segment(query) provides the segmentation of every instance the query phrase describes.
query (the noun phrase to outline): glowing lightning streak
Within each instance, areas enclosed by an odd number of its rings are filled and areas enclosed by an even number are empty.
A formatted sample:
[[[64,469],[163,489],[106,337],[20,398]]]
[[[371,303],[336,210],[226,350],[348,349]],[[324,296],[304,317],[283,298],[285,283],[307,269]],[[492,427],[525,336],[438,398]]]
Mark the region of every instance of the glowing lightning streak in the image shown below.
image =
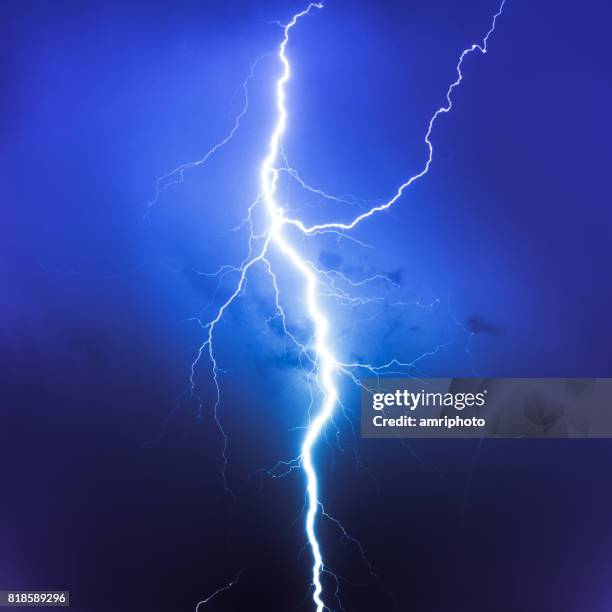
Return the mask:
[[[401,198],[405,190],[413,183],[428,173],[433,157],[433,145],[430,139],[434,124],[440,115],[448,113],[452,108],[451,94],[455,88],[459,86],[463,79],[461,68],[464,60],[467,56],[477,50],[486,55],[488,40],[495,30],[497,18],[501,16],[506,0],[502,0],[498,10],[493,18],[491,27],[485,35],[481,44],[473,44],[462,51],[456,67],[457,78],[449,87],[446,93],[447,104],[436,111],[430,119],[427,132],[424,140],[428,148],[428,158],[422,170],[418,173],[412,176],[399,187],[393,197],[386,202],[374,207],[353,219],[350,223],[328,223],[315,225],[307,227],[300,221],[296,219],[285,219],[285,223],[289,223],[296,226],[304,233],[311,234],[327,230],[351,230],[359,223],[365,219],[390,208]]]
[[[234,136],[238,130],[242,119],[248,111],[249,105],[248,85],[250,81],[254,76],[255,70],[260,61],[268,55],[263,55],[255,60],[250,69],[249,73],[242,84],[244,99],[242,108],[236,116],[232,127],[228,134],[207,151],[203,157],[196,161],[189,162],[182,164],[171,171],[158,178],[155,185],[155,194],[153,199],[147,205],[145,216],[148,215],[151,209],[158,201],[162,193],[172,186],[183,182],[186,171],[204,164],[220,149],[224,147]]]
[[[286,131],[288,114],[285,102],[286,98],[285,87],[291,76],[290,64],[286,55],[290,31],[301,17],[308,15],[314,8],[321,9],[324,4],[312,2],[302,11],[294,15],[287,25],[282,25],[284,35],[278,50],[278,58],[283,67],[282,74],[276,82],[276,97],[277,119],[270,138],[268,152],[260,167],[261,194],[249,208],[248,223],[252,230],[251,211],[262,198],[269,218],[269,225],[266,232],[260,236],[250,235],[248,256],[238,268],[225,266],[222,270],[239,272],[238,283],[234,291],[217,312],[216,316],[205,326],[208,333],[192,365],[189,392],[190,396],[200,399],[195,393],[195,370],[206,348],[212,366],[216,397],[213,416],[224,438],[222,475],[225,485],[225,475],[227,438],[219,420],[217,412],[220,400],[219,372],[213,349],[214,332],[229,307],[244,289],[248,271],[258,263],[263,263],[272,277],[276,294],[276,306],[282,318],[284,330],[305,353],[305,348],[287,331],[284,314],[278,300],[278,289],[276,279],[266,255],[273,244],[292,264],[304,279],[307,309],[314,326],[312,343],[319,386],[323,393],[322,407],[309,424],[302,444],[300,457],[288,462],[278,462],[291,471],[301,465],[306,473],[307,491],[306,533],[313,556],[312,583],[314,588],[313,597],[317,612],[327,609],[322,599],[321,573],[329,571],[324,567],[320,546],[316,536],[315,523],[318,511],[329,518],[322,508],[318,493],[318,480],[313,461],[313,449],[326,425],[332,420],[335,406],[339,400],[334,378],[338,373],[347,374],[359,385],[358,380],[350,373],[350,369],[356,367],[364,368],[373,374],[381,372],[393,364],[406,365],[394,360],[379,367],[360,364],[343,364],[336,359],[328,343],[329,323],[318,302],[317,288],[324,273],[307,260],[303,260],[283,235],[282,230],[285,225],[295,226],[305,234],[336,233],[352,229],[363,220],[379,212],[389,209],[412,183],[427,174],[433,159],[433,147],[430,137],[437,118],[452,109],[451,94],[464,78],[461,69],[465,57],[476,50],[486,54],[488,41],[495,28],[497,19],[502,13],[506,0],[502,0],[491,26],[481,44],[475,44],[462,51],[456,67],[458,77],[449,87],[446,93],[447,105],[438,109],[430,119],[425,139],[428,150],[428,158],[422,170],[403,183],[391,199],[364,212],[348,223],[334,222],[306,227],[301,221],[285,217],[283,208],[276,201],[277,184],[280,172],[288,172],[306,188],[329,198],[330,196],[303,183],[296,172],[287,166],[282,147],[282,139]],[[162,191],[175,182],[181,182],[185,170],[204,163],[216,151],[232,138],[248,106],[247,82],[252,78],[257,61],[243,85],[245,92],[245,104],[228,136],[215,146],[199,161],[183,165],[159,179],[156,188],[155,202]],[[197,605],[205,604],[218,594],[230,588],[237,582],[240,574],[234,580]],[[264,238],[264,243],[257,254],[252,253],[253,239]]]
[[[301,449],[302,465],[307,477],[307,489],[308,505],[306,517],[306,532],[313,556],[312,578],[314,589],[313,598],[318,612],[322,612],[325,606],[321,598],[322,589],[321,574],[323,567],[322,555],[315,531],[315,520],[319,505],[317,476],[313,463],[312,450],[323,428],[332,416],[338,393],[334,381],[334,375],[338,363],[328,346],[328,322],[317,301],[317,290],[318,280],[314,270],[288,243],[282,234],[282,227],[285,222],[282,209],[275,200],[279,171],[276,166],[280,153],[281,141],[287,126],[287,110],[285,104],[285,86],[291,76],[290,65],[285,52],[289,39],[289,33],[300,18],[306,15],[314,8],[322,9],[323,5],[319,3],[311,3],[305,10],[296,14],[284,28],[284,36],[279,48],[279,58],[283,66],[283,72],[276,84],[277,121],[270,140],[268,154],[262,163],[260,175],[262,193],[271,224],[270,231],[271,240],[291,262],[304,278],[306,285],[306,301],[310,317],[314,324],[314,348],[316,355],[320,386],[323,391],[323,405],[308,427]]]
[[[304,277],[306,284],[306,300],[309,313],[315,327],[314,335],[320,384],[324,394],[323,405],[309,426],[302,447],[302,464],[307,476],[308,508],[306,518],[306,530],[314,561],[312,572],[314,589],[313,598],[317,612],[322,612],[325,606],[322,600],[321,573],[324,569],[320,546],[315,534],[315,519],[320,504],[318,496],[318,481],[312,458],[312,450],[326,424],[332,417],[338,394],[334,381],[334,375],[340,366],[328,344],[328,321],[318,305],[316,291],[318,280],[315,269],[309,263],[302,260],[298,254],[287,242],[281,232],[283,225],[288,224],[296,226],[306,235],[329,230],[350,230],[364,219],[389,208],[402,196],[405,189],[428,172],[433,158],[433,147],[430,138],[436,119],[442,114],[448,113],[452,107],[451,94],[464,78],[461,69],[465,57],[476,50],[486,54],[488,39],[495,29],[496,21],[501,14],[506,0],[503,0],[481,45],[475,43],[461,53],[457,66],[457,78],[449,87],[446,94],[447,105],[438,109],[431,118],[425,138],[429,153],[426,163],[422,171],[411,177],[399,187],[394,197],[385,203],[374,207],[357,217],[350,223],[330,223],[306,227],[301,221],[285,218],[283,209],[276,203],[275,196],[279,172],[275,165],[280,153],[281,141],[287,127],[287,110],[285,104],[285,86],[290,77],[290,65],[285,53],[290,31],[301,17],[308,14],[313,8],[323,8],[321,3],[311,3],[305,10],[296,14],[284,28],[284,36],[279,49],[279,58],[283,66],[283,73],[276,84],[277,122],[270,141],[268,154],[261,167],[261,187],[271,224],[269,236]]]
[[[238,573],[233,580],[232,580],[226,585],[218,589],[209,596],[197,604],[195,612],[199,612],[199,607],[207,604],[216,597],[220,594],[232,588],[239,581],[241,576],[245,570],[243,567]]]

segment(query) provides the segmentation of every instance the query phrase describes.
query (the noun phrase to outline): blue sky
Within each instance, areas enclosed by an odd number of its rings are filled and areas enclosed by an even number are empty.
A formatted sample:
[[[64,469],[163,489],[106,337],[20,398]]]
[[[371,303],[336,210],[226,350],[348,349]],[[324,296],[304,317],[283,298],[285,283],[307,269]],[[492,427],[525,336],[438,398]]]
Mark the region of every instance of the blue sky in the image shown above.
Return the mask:
[[[250,109],[234,141],[206,167],[187,172],[184,183],[168,189],[144,219],[157,176],[200,155],[226,134],[242,104],[241,84],[254,60],[279,44],[278,25],[302,5],[272,2],[25,3],[1,9],[8,27],[1,69],[6,85],[0,113],[3,192],[0,301],[7,427],[17,435],[4,452],[18,467],[5,480],[19,492],[5,513],[7,555],[1,566],[16,586],[68,583],[90,601],[90,582],[97,573],[126,586],[133,565],[142,590],[169,572],[163,598],[180,591],[184,604],[213,589],[238,567],[261,564],[261,551],[269,545],[273,558],[259,583],[283,575],[282,609],[299,606],[307,580],[308,558],[297,555],[304,542],[297,519],[302,505],[301,478],[244,484],[248,473],[295,452],[306,408],[302,371],[265,319],[270,314],[269,285],[257,273],[220,331],[220,363],[225,370],[223,418],[230,433],[231,485],[245,489],[232,515],[218,483],[220,439],[207,410],[201,423],[189,401],[172,414],[164,441],[142,450],[142,443],[157,437],[183,388],[203,331],[191,321],[213,297],[214,282],[200,274],[244,256],[244,233],[232,232],[257,191],[257,173],[272,119],[270,89],[278,67],[270,56],[261,62],[250,85]],[[442,343],[450,345],[418,365],[428,375],[545,376],[610,376],[612,290],[609,271],[612,220],[608,184],[610,157],[608,3],[508,1],[486,56],[470,56],[451,112],[433,129],[434,164],[390,213],[363,224],[353,235],[375,249],[325,238],[304,247],[323,267],[331,261],[354,276],[381,273],[399,282],[381,307],[358,310],[334,307],[333,315],[342,353],[352,359],[414,358]],[[602,443],[569,448],[549,443],[487,443],[476,458],[474,445],[428,442],[418,451],[438,468],[424,467],[407,449],[375,441],[356,442],[363,460],[376,476],[376,487],[349,454],[324,447],[320,456],[328,500],[369,549],[407,610],[445,609],[444,593],[412,592],[402,583],[402,566],[426,586],[429,564],[461,579],[439,536],[414,542],[415,551],[426,551],[422,566],[410,557],[410,528],[388,552],[367,526],[371,512],[390,525],[404,515],[427,529],[462,517],[456,563],[474,564],[487,576],[487,537],[478,531],[484,520],[510,548],[494,555],[505,569],[522,556],[509,544],[526,530],[536,564],[564,556],[568,576],[586,559],[594,564],[592,580],[578,578],[576,609],[603,610],[605,551],[580,544],[593,541],[611,500],[599,498],[596,474],[611,454]],[[422,139],[431,113],[442,103],[461,49],[482,38],[496,9],[495,2],[329,2],[325,9],[299,25],[289,49],[295,75],[287,90],[291,117],[284,150],[305,180],[327,191],[379,202],[422,167],[427,152]],[[317,221],[348,212],[344,207],[317,204],[299,195],[300,213]],[[46,513],[23,514],[32,504],[23,482],[38,483],[53,499]],[[371,583],[364,592],[345,586],[351,611],[381,596]],[[577,509],[579,532],[564,549],[559,539],[575,522],[570,509],[576,497],[596,500]],[[65,571],[47,563],[61,530],[67,532]],[[471,610],[495,608],[500,587],[473,596]],[[537,512],[554,515],[545,529],[528,520],[533,507],[517,499],[532,498]],[[246,573],[244,597],[272,597]],[[358,574],[353,551],[333,560]],[[323,533],[332,551],[344,550],[336,533]],[[523,519],[508,523],[498,509],[505,504]],[[208,371],[197,373],[204,395],[211,397]],[[347,422],[340,425],[342,443],[354,443]],[[357,395],[347,389],[347,405],[357,417]],[[94,554],[106,539],[114,544],[97,560]],[[548,601],[546,587],[529,586],[538,598]],[[114,596],[110,587],[100,598],[101,610]],[[385,503],[354,507],[365,496]],[[399,300],[434,306],[392,307]]]

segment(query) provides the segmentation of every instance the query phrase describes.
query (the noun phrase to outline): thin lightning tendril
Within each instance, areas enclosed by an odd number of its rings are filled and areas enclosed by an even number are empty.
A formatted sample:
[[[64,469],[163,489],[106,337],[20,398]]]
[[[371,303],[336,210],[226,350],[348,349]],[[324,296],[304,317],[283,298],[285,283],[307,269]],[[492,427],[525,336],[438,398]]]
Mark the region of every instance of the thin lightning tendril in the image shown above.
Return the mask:
[[[154,198],[147,205],[145,216],[148,215],[151,209],[159,200],[162,193],[172,186],[184,182],[184,176],[186,171],[205,164],[209,158],[222,148],[232,139],[239,128],[242,120],[249,108],[249,102],[248,87],[249,83],[253,78],[258,64],[268,55],[263,55],[254,61],[247,76],[243,82],[241,87],[243,91],[244,100],[242,108],[235,118],[232,127],[225,137],[224,137],[208,150],[203,157],[198,160],[182,164],[171,171],[159,177],[156,182]]]
[[[205,355],[211,363],[215,394],[213,417],[223,439],[221,475],[226,492],[234,497],[226,482],[228,439],[219,417],[221,394],[219,379],[220,370],[214,352],[214,332],[228,309],[246,288],[248,273],[258,264],[262,264],[272,282],[276,314],[268,319],[267,323],[278,316],[284,333],[299,349],[300,359],[306,359],[311,367],[309,379],[310,409],[315,401],[310,381],[313,377],[322,395],[321,406],[310,417],[302,443],[300,455],[293,459],[279,462],[269,470],[258,470],[250,476],[262,472],[273,478],[283,477],[297,469],[302,469],[306,476],[305,530],[312,557],[312,598],[317,612],[331,610],[323,601],[322,574],[329,574],[335,581],[336,589],[331,595],[343,610],[339,596],[340,578],[325,566],[316,531],[316,521],[318,513],[340,529],[342,535],[356,545],[370,572],[384,589],[377,574],[365,556],[362,545],[347,532],[340,522],[325,511],[319,497],[319,485],[312,452],[326,427],[334,422],[335,407],[339,405],[352,426],[340,401],[336,380],[337,376],[347,376],[355,385],[364,386],[355,373],[362,370],[375,378],[392,373],[405,373],[406,367],[422,375],[416,365],[422,358],[433,355],[456,340],[441,344],[408,363],[394,358],[383,364],[345,363],[338,360],[331,346],[329,320],[319,302],[319,298],[330,296],[350,306],[369,304],[380,298],[353,297],[337,284],[344,283],[355,289],[373,282],[383,282],[395,285],[387,276],[376,274],[355,282],[337,270],[320,270],[311,261],[303,258],[283,231],[288,226],[298,229],[304,237],[331,233],[341,240],[352,240],[364,247],[369,246],[346,234],[364,220],[389,209],[403,196],[408,187],[428,173],[433,159],[432,131],[438,118],[452,109],[452,93],[463,81],[462,65],[466,57],[475,51],[486,54],[489,39],[503,10],[506,0],[502,1],[482,42],[463,49],[456,66],[457,78],[446,91],[446,104],[436,110],[430,119],[424,140],[428,151],[426,162],[421,170],[401,184],[391,199],[373,206],[347,222],[335,222],[306,226],[301,220],[285,216],[285,210],[277,200],[277,187],[281,173],[287,174],[305,190],[326,199],[364,207],[365,202],[349,195],[337,197],[305,183],[296,170],[290,166],[283,150],[282,141],[287,129],[286,86],[291,76],[291,67],[286,53],[291,31],[300,19],[323,7],[323,2],[312,2],[303,10],[295,14],[287,24],[280,24],[284,35],[275,54],[282,69],[275,86],[276,118],[268,144],[267,154],[261,163],[259,175],[260,193],[249,207],[247,218],[236,228],[249,227],[248,253],[239,266],[222,266],[213,276],[218,278],[216,293],[224,279],[231,274],[238,274],[237,285],[210,321],[204,324],[200,318],[196,319],[207,332],[192,364],[188,388],[182,397],[195,398],[202,407],[203,399],[197,394],[195,376],[198,365]],[[304,298],[313,330],[312,336],[304,345],[287,327],[287,317],[280,303],[280,292],[275,272],[267,257],[271,249],[275,249],[289,262],[303,282]],[[157,180],[154,200],[147,206],[147,213],[165,190],[173,184],[183,181],[185,171],[203,164],[217,151],[232,139],[248,109],[248,85],[261,58],[257,58],[243,84],[244,104],[227,136],[212,147],[200,160],[184,164]],[[268,221],[267,229],[261,234],[254,234],[253,211],[260,203],[264,206]],[[217,595],[231,588],[240,578],[242,569],[235,579],[198,604],[196,611]],[[395,302],[391,306],[413,305],[424,308],[439,303],[437,299],[430,304]]]
[[[451,96],[454,89],[459,86],[463,79],[463,75],[461,69],[465,58],[476,50],[485,55],[487,51],[488,40],[495,30],[497,18],[501,16],[506,0],[502,0],[497,13],[493,16],[492,24],[480,45],[476,43],[463,50],[456,67],[457,78],[449,87],[446,93],[447,104],[439,108],[431,117],[424,140],[428,148],[428,155],[427,160],[422,170],[401,184],[392,198],[384,203],[378,205],[361,214],[348,223],[330,223],[315,225],[307,227],[300,221],[296,219],[286,219],[285,222],[295,225],[304,233],[311,234],[324,230],[334,229],[339,230],[350,230],[354,228],[363,220],[392,207],[402,196],[407,188],[416,181],[427,174],[433,160],[433,145],[430,139],[433,128],[439,116],[450,112],[452,108],[452,101]]]
[[[230,581],[227,585],[221,587],[215,591],[210,595],[201,601],[196,605],[196,612],[199,612],[200,606],[204,606],[207,604],[220,594],[230,589],[239,582],[241,576],[245,570],[243,567],[237,574],[234,579]]]

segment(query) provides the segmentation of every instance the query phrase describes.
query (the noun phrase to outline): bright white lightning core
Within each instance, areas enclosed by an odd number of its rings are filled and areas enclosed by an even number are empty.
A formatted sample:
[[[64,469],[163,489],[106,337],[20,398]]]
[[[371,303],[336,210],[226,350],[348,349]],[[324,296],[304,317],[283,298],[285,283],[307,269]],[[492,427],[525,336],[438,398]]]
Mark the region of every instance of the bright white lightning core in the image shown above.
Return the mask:
[[[279,48],[279,57],[283,67],[283,74],[276,84],[276,96],[278,117],[269,145],[269,152],[262,165],[260,175],[263,197],[270,220],[269,236],[271,240],[291,262],[304,279],[306,301],[309,315],[314,325],[314,347],[320,387],[323,392],[323,404],[317,415],[311,421],[302,445],[301,454],[302,464],[306,474],[308,505],[306,517],[306,531],[314,560],[312,573],[314,589],[313,598],[318,612],[322,612],[325,606],[321,598],[322,588],[320,577],[323,564],[322,555],[315,531],[315,520],[319,505],[317,474],[313,463],[312,450],[324,426],[332,415],[338,394],[334,379],[337,367],[337,361],[329,345],[328,334],[329,324],[318,303],[317,297],[318,279],[311,265],[303,259],[284,237],[282,231],[284,223],[283,210],[275,200],[275,196],[279,172],[277,166],[282,136],[286,132],[287,114],[285,103],[285,85],[290,77],[290,65],[285,53],[289,38],[289,33],[299,18],[307,14],[314,8],[322,8],[322,4],[312,3],[303,11],[296,14],[284,28],[284,37]]]
[[[292,265],[302,284],[307,309],[313,328],[313,336],[309,344],[313,357],[308,357],[313,364],[318,386],[322,392],[322,404],[309,422],[301,447],[301,456],[289,462],[279,462],[290,470],[301,466],[304,470],[307,482],[306,532],[313,559],[312,573],[313,601],[318,612],[330,609],[324,602],[321,576],[326,570],[321,549],[316,532],[316,520],[319,513],[330,518],[323,510],[319,497],[317,474],[313,459],[313,450],[322,432],[333,416],[334,410],[339,401],[336,379],[340,375],[346,375],[359,384],[352,372],[354,368],[363,368],[376,375],[393,366],[410,366],[394,359],[383,365],[346,364],[339,361],[334,353],[328,318],[321,306],[318,293],[327,273],[318,269],[312,262],[304,258],[283,231],[288,226],[298,229],[305,237],[328,232],[340,233],[351,230],[360,222],[393,206],[401,197],[409,186],[428,172],[433,159],[433,147],[430,137],[437,118],[452,109],[451,94],[464,78],[461,69],[465,58],[475,51],[486,54],[488,41],[495,29],[497,18],[501,15],[506,0],[502,0],[493,18],[491,26],[480,44],[474,44],[461,52],[456,68],[458,76],[446,91],[447,104],[436,111],[430,119],[425,137],[428,155],[424,168],[400,185],[393,197],[387,201],[376,205],[347,222],[333,222],[307,227],[301,220],[286,217],[284,209],[277,201],[277,188],[280,172],[287,172],[305,188],[320,194],[330,199],[334,198],[303,183],[294,169],[288,166],[282,148],[282,141],[287,129],[288,116],[285,87],[291,76],[291,66],[286,54],[291,32],[299,20],[313,11],[324,8],[322,3],[311,3],[283,26],[283,37],[276,54],[283,70],[275,84],[276,118],[269,141],[267,154],[260,166],[260,194],[250,208],[246,221],[251,229],[248,255],[239,267],[225,266],[217,273],[223,278],[230,271],[239,273],[239,279],[234,291],[218,310],[214,318],[204,325],[207,335],[192,366],[189,395],[201,400],[195,393],[194,372],[205,351],[211,362],[216,394],[214,417],[224,439],[222,476],[225,484],[225,476],[227,439],[217,413],[221,397],[218,379],[218,369],[213,348],[215,329],[227,310],[244,289],[248,273],[256,264],[261,263],[272,278],[276,296],[275,304],[285,332],[303,353],[307,355],[306,347],[287,331],[285,314],[279,302],[279,289],[272,266],[266,255],[274,248]],[[155,204],[160,193],[170,185],[183,180],[185,170],[201,164],[233,137],[248,107],[246,84],[253,76],[254,65],[243,86],[245,91],[245,104],[228,136],[210,150],[200,161],[180,166],[160,179],[156,186]],[[254,207],[263,202],[269,224],[264,234],[254,236],[251,215]],[[197,605],[205,604],[217,594],[232,586],[233,582]],[[253,243],[263,238],[263,245],[254,253]],[[342,526],[343,535],[348,537]],[[351,283],[355,286],[363,283]]]

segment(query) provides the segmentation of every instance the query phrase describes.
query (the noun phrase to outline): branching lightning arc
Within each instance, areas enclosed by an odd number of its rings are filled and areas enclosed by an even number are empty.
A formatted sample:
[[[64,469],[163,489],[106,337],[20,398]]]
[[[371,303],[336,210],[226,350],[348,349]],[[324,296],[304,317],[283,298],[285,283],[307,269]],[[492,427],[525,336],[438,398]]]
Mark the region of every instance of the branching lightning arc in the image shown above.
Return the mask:
[[[226,453],[228,441],[218,414],[221,397],[218,364],[215,355],[215,331],[228,309],[243,292],[250,271],[260,265],[272,280],[275,296],[274,303],[285,333],[310,363],[322,398],[319,406],[306,427],[299,457],[288,461],[281,461],[269,473],[274,474],[276,468],[281,467],[287,472],[302,468],[306,478],[306,503],[305,530],[312,557],[312,599],[317,612],[332,609],[324,601],[322,574],[327,572],[337,579],[325,565],[320,543],[317,537],[317,517],[322,516],[333,521],[345,536],[358,545],[361,555],[365,559],[361,545],[349,536],[341,525],[326,513],[320,500],[318,479],[313,454],[314,449],[339,404],[338,377],[346,375],[355,383],[361,384],[354,371],[361,368],[374,375],[404,366],[414,367],[417,360],[405,364],[396,358],[380,365],[342,363],[334,352],[329,320],[320,302],[320,287],[331,287],[336,297],[348,299],[330,280],[330,271],[321,270],[301,254],[284,229],[294,227],[305,237],[332,232],[343,236],[363,221],[390,208],[399,201],[409,186],[427,174],[433,159],[432,131],[438,118],[452,109],[452,93],[463,80],[462,67],[466,57],[477,51],[484,55],[506,1],[502,0],[489,29],[480,43],[475,43],[461,52],[456,67],[456,80],[450,84],[445,94],[446,103],[431,116],[424,140],[428,153],[424,167],[402,183],[390,199],[374,205],[348,221],[336,221],[308,226],[299,219],[288,216],[276,197],[280,172],[289,173],[302,187],[329,199],[344,200],[327,194],[304,183],[295,169],[289,167],[281,145],[287,129],[289,115],[286,97],[286,86],[291,76],[291,65],[286,53],[292,30],[300,19],[323,8],[323,2],[313,2],[294,15],[288,23],[281,25],[283,35],[276,54],[281,70],[275,85],[274,94],[276,114],[265,157],[261,163],[259,172],[260,194],[250,206],[244,224],[250,227],[248,255],[238,266],[224,266],[214,275],[222,279],[230,273],[237,274],[238,279],[234,289],[208,322],[201,322],[206,332],[204,340],[192,365],[188,395],[203,403],[196,390],[195,371],[204,356],[210,360],[216,396],[213,407],[213,416],[223,438],[223,459],[222,476],[226,491],[233,496],[226,484],[225,471],[228,462]],[[287,328],[287,318],[280,301],[280,291],[275,271],[268,256],[274,250],[291,264],[297,279],[301,280],[307,312],[312,325],[312,338],[306,343],[300,342]],[[232,139],[248,109],[248,84],[261,57],[253,65],[243,85],[245,102],[230,132],[199,160],[182,165],[158,179],[154,200],[148,205],[147,212],[170,185],[183,181],[185,171],[205,163],[215,153]],[[265,209],[267,221],[265,232],[255,235],[252,220],[253,209],[261,206]],[[198,608],[236,583],[237,578],[199,603]],[[373,279],[366,279],[356,283],[344,277],[354,288]],[[368,562],[369,571],[377,578]],[[333,596],[338,598],[338,588]]]

